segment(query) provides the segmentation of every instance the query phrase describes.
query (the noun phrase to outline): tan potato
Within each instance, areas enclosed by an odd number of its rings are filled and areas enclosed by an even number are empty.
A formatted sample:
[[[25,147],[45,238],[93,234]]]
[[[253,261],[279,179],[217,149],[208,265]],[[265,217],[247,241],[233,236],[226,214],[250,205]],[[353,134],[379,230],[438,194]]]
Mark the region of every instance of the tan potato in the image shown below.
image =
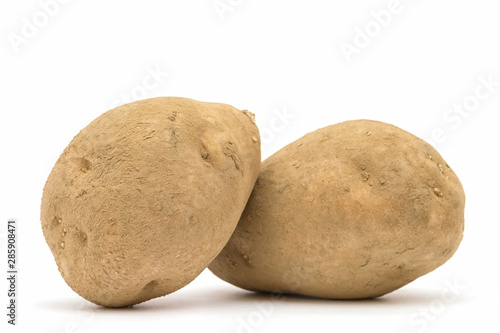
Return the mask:
[[[463,235],[465,197],[460,181],[436,150],[419,138],[394,126],[377,121],[357,120],[326,127],[308,134],[285,147],[263,162],[258,180],[240,221],[228,244],[208,268],[221,279],[247,290],[289,293],[336,299],[353,299],[377,297],[395,290],[440,266],[452,256],[458,247]]]
[[[109,307],[127,306],[171,293],[192,281],[218,254],[231,236],[251,192],[260,168],[260,138],[252,114],[223,104],[205,103],[183,98],[154,98],[125,105],[104,113],[79,133],[64,151],[51,172],[44,189],[41,208],[41,218],[44,235],[64,279],[73,290],[89,301]]]

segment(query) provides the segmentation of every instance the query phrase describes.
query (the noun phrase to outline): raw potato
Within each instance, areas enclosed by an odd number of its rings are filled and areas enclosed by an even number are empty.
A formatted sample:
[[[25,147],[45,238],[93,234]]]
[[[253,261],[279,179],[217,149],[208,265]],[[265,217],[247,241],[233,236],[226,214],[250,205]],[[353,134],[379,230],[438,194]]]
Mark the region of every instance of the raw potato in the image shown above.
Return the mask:
[[[394,126],[377,121],[359,120],[346,122],[317,130],[290,144],[263,162],[258,180],[240,221],[228,244],[209,267],[221,279],[247,290],[298,294],[335,299],[353,299],[377,297],[395,290],[442,265],[453,255],[463,236],[465,196],[460,181],[436,150],[419,138]]]
[[[224,104],[206,103],[183,98],[155,98],[125,105],[104,113],[79,133],[64,151],[51,172],[44,189],[41,208],[41,218],[44,235],[64,279],[73,290],[89,301],[109,307],[123,307],[168,294],[186,285],[202,272],[227,243],[247,202],[260,168],[260,136],[251,113]]]

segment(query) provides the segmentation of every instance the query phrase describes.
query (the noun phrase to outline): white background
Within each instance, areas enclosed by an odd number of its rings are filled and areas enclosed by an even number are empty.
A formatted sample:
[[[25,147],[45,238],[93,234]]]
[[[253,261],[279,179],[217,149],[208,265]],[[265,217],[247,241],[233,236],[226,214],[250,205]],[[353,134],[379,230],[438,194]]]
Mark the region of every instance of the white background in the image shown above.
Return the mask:
[[[181,1],[150,0],[68,1],[50,9],[50,18],[36,0],[0,2],[0,148],[0,182],[1,258],[5,258],[5,220],[17,217],[19,228],[20,263],[18,327],[6,325],[6,282],[0,283],[1,327],[11,332],[127,332],[144,331],[177,332],[360,332],[364,331],[403,332],[471,332],[481,327],[498,332],[498,287],[499,181],[498,162],[500,87],[500,8],[497,0],[460,1],[401,0],[396,8],[388,1],[313,1],[215,0]],[[107,309],[94,306],[76,295],[62,280],[40,229],[39,208],[43,185],[54,163],[74,135],[96,117],[116,105],[127,102],[125,94],[137,99],[158,96],[178,96],[228,104],[255,112],[262,133],[264,158],[310,131],[345,120],[364,118],[387,121],[432,142],[462,180],[467,196],[465,237],[456,255],[442,267],[399,290],[380,299],[363,301],[337,301],[290,297],[273,302],[268,295],[248,293],[223,282],[207,271],[185,288],[168,296],[126,309]],[[370,12],[392,8],[391,20],[382,27]],[[342,52],[348,44],[357,51],[349,58]],[[226,12],[217,12],[213,3],[225,6]],[[467,104],[459,114],[453,106]],[[367,29],[371,36],[365,37],[358,31]],[[159,71],[154,82],[149,72]],[[497,82],[487,88],[483,80]],[[7,260],[1,259],[2,272]]]

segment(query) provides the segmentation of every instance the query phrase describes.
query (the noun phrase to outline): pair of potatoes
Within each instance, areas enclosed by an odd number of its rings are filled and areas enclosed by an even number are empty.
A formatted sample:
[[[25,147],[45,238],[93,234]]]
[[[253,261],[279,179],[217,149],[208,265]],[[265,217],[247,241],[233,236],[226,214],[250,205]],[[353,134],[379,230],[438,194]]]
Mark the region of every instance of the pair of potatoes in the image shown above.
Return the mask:
[[[286,146],[261,164],[259,133],[252,114],[226,105],[173,97],[149,99],[125,105],[104,113],[79,133],[61,155],[49,176],[42,196],[41,215],[43,233],[64,279],[73,290],[90,302],[109,307],[128,306],[171,293],[188,284],[207,267],[221,279],[247,290],[298,294],[337,299],[371,298],[386,294],[433,270],[449,259],[457,249],[463,234],[465,197],[460,181],[436,150],[420,139],[392,125],[368,120],[351,121],[319,129]]]

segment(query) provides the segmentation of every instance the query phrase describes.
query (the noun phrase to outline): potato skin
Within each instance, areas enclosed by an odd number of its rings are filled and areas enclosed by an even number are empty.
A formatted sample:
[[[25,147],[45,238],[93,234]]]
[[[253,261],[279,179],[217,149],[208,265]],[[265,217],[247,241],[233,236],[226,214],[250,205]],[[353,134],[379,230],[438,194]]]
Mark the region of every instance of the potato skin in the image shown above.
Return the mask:
[[[419,138],[392,125],[371,120],[356,120],[326,127],[308,134],[280,150],[263,162],[258,180],[238,225],[228,244],[208,268],[223,280],[247,290],[297,294],[334,299],[357,299],[378,297],[393,291],[440,266],[452,256],[458,247],[463,235],[465,196],[460,181],[436,150]]]
[[[173,292],[189,283],[205,268],[222,249],[233,232],[250,194],[260,169],[260,136],[251,113],[224,104],[206,103],[184,98],[162,97],[135,102],[111,110],[98,117],[75,137],[59,158],[48,178],[43,193],[41,208],[42,230],[63,278],[74,291],[91,302],[108,307],[122,307],[138,303]]]

